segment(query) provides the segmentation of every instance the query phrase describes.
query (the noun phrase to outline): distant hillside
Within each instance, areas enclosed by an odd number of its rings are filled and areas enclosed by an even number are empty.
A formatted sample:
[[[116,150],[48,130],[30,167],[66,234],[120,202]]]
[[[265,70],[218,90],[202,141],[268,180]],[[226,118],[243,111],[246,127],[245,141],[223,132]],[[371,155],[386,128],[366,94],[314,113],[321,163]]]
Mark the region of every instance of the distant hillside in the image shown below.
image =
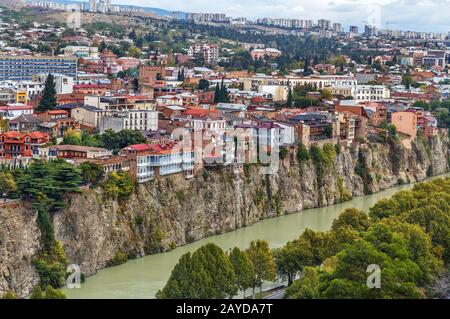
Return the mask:
[[[164,17],[169,16],[170,16],[171,12],[172,11],[165,10],[160,8],[146,7],[132,5],[133,7],[142,8],[143,8],[145,12],[153,13]],[[87,5],[88,1],[68,0],[51,0],[57,3],[70,4],[77,4],[81,2],[85,2]],[[131,5],[119,4],[113,4],[123,7],[128,7]],[[0,1],[4,1],[5,0],[0,0]]]

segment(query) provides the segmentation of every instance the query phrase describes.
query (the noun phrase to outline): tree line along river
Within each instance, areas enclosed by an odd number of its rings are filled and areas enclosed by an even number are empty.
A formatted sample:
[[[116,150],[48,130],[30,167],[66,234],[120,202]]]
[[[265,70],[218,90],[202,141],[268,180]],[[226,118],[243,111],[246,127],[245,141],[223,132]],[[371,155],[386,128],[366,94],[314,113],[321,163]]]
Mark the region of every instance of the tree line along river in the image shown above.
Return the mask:
[[[85,283],[78,289],[62,288],[68,298],[139,298],[153,298],[158,290],[164,287],[174,266],[182,255],[189,251],[193,252],[205,244],[211,242],[216,244],[226,251],[236,246],[242,249],[247,248],[250,241],[258,239],[266,240],[272,248],[277,248],[296,238],[307,228],[317,231],[327,231],[331,227],[332,221],[347,208],[356,208],[367,212],[375,203],[384,198],[388,198],[399,191],[412,188],[413,184],[408,184],[394,187],[378,193],[355,198],[347,202],[326,207],[306,210],[298,213],[261,221],[251,226],[243,228],[224,234],[210,237],[175,249],[169,252],[150,255],[136,260],[131,260],[120,266],[99,270],[97,274],[86,279]],[[439,177],[450,177],[450,173]]]

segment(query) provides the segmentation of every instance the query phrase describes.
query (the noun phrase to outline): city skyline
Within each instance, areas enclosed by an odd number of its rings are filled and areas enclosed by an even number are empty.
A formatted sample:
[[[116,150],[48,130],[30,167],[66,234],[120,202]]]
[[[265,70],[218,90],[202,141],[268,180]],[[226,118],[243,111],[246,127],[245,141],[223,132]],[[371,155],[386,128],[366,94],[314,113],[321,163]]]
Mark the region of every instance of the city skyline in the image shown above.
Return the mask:
[[[212,9],[209,2],[202,0],[185,1],[175,0],[169,2],[158,0],[130,0],[127,4],[149,7],[155,7],[172,11],[195,12],[222,12],[232,17],[245,17],[253,20],[266,17],[279,18],[311,19],[315,21],[322,18],[341,23],[345,26],[356,25],[361,26],[373,23],[382,28],[429,32],[450,32],[450,27],[447,22],[450,18],[450,11],[441,9],[450,4],[450,0],[418,0],[414,1],[392,0],[365,0],[361,1],[351,0],[319,0],[312,2],[308,1],[288,0],[274,2],[266,0],[251,0],[244,2],[233,0],[216,3]],[[123,0],[113,0],[112,4],[123,4]],[[398,12],[403,13],[398,17]]]

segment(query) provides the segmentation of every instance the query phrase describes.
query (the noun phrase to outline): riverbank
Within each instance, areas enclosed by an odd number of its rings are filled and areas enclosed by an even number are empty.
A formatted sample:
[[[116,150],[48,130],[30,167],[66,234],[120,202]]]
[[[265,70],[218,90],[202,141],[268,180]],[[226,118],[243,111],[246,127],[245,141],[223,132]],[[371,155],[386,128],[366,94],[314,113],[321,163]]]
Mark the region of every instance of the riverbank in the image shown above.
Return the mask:
[[[182,255],[189,251],[193,252],[207,243],[215,243],[226,251],[236,246],[242,249],[246,248],[251,240],[263,239],[269,242],[271,248],[277,248],[296,238],[306,229],[311,229],[317,231],[327,231],[331,226],[333,220],[339,216],[345,209],[354,207],[366,211],[381,199],[388,198],[399,191],[412,188],[415,184],[405,184],[371,195],[355,198],[347,202],[326,207],[306,210],[298,213],[279,217],[262,221],[254,225],[223,234],[203,239],[168,252],[150,255],[139,259],[129,261],[125,264],[110,268],[99,270],[97,274],[88,278],[80,289],[62,289],[69,298],[89,299],[94,298],[153,298],[157,291],[163,287],[168,279],[171,271]],[[269,289],[280,284],[266,284],[263,289]],[[450,177],[448,173],[439,177]]]
[[[252,236],[245,236],[245,246],[252,238],[269,239],[274,247],[294,238],[306,227],[319,230],[327,226],[346,206],[334,206],[332,216],[327,218],[308,209],[324,207],[345,201],[350,198],[378,192],[403,183],[421,181],[430,176],[447,172],[449,160],[449,142],[447,134],[434,139],[431,144],[414,143],[411,149],[379,143],[360,145],[350,148],[321,150],[305,159],[298,159],[294,151],[283,160],[276,174],[262,176],[259,165],[246,165],[241,173],[235,174],[226,169],[204,169],[194,179],[186,180],[181,176],[175,175],[139,185],[129,198],[118,200],[105,197],[101,189],[84,190],[81,194],[70,195],[67,199],[68,208],[52,215],[55,238],[62,244],[69,263],[79,265],[87,278],[108,265],[127,259],[133,259],[128,264],[140,264],[146,255],[163,256],[159,262],[151,266],[155,274],[160,268],[169,272],[175,262],[160,252],[181,251],[175,247],[195,247],[202,239],[234,231],[232,236],[237,236],[247,229],[257,230]],[[39,280],[32,263],[40,249],[40,231],[36,224],[36,212],[23,205],[15,209],[0,208],[0,234],[7,234],[0,242],[0,292],[11,290],[22,296],[26,295]],[[153,282],[154,287],[132,293],[128,297],[151,297],[167,280],[168,272],[152,278],[146,272],[149,265],[143,265],[139,272],[143,278],[122,283],[121,290],[128,291],[135,281],[140,288],[139,282],[149,280]],[[282,223],[290,214],[306,211],[300,216],[311,216],[311,220],[292,221],[296,228],[289,232],[283,232],[291,225]],[[227,249],[235,246],[240,237],[233,239]],[[269,228],[261,228],[272,220],[277,222]],[[108,270],[120,271],[120,266]],[[101,271],[94,278],[98,278],[105,272]]]

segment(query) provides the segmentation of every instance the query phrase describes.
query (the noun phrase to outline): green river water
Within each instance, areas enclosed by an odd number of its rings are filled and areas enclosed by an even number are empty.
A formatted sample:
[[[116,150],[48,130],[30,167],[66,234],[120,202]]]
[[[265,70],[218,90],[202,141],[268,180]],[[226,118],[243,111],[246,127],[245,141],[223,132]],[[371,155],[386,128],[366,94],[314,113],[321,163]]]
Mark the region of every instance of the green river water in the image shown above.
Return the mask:
[[[352,207],[366,211],[378,201],[384,198],[388,198],[398,191],[411,188],[413,185],[402,185],[371,195],[355,198],[347,202],[322,208],[306,210],[298,213],[265,220],[248,227],[239,229],[228,233],[207,238],[175,249],[169,252],[151,255],[135,260],[131,260],[120,266],[99,270],[97,274],[86,279],[85,283],[78,289],[62,289],[68,298],[154,298],[156,292],[164,286],[180,256],[189,251],[193,252],[202,245],[211,242],[216,244],[226,250],[235,247],[246,248],[251,240],[262,239],[267,240],[272,248],[280,247],[288,241],[295,239],[307,228],[318,231],[325,231],[329,229],[333,220],[344,210]]]

